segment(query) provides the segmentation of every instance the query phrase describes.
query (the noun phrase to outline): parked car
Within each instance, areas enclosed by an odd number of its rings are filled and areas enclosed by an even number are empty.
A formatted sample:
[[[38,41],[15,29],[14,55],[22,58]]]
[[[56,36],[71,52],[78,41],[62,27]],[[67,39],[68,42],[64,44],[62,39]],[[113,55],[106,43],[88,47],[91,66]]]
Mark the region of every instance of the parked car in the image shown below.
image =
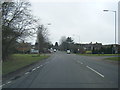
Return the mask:
[[[70,50],[67,50],[67,54],[70,54]]]

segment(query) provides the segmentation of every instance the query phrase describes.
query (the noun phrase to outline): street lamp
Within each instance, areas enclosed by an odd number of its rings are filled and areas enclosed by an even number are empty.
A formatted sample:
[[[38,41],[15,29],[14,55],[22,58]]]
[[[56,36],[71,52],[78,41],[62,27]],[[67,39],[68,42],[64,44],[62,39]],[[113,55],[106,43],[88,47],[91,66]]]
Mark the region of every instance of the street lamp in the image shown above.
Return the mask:
[[[107,11],[114,12],[115,14],[115,43],[116,45],[116,11],[110,10],[104,10],[102,11],[109,12]]]
[[[106,12],[107,12],[111,11],[109,12],[114,12],[115,16],[115,46],[116,44],[116,11],[110,10],[102,10]],[[116,52],[116,45],[115,47],[115,54]]]

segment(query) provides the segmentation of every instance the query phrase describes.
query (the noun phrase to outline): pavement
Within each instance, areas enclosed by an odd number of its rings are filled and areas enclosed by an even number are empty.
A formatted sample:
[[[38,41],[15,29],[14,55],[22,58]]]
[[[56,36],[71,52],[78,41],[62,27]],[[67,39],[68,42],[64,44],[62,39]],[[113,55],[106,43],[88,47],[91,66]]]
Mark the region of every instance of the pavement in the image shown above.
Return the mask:
[[[0,87],[7,88],[118,88],[118,65],[116,64],[110,63],[99,58],[94,59],[87,56],[83,56],[72,54],[68,54],[64,52],[57,51],[56,53],[52,54],[50,58],[41,63],[39,63],[35,65],[30,70],[23,73],[22,76],[17,77],[6,82],[1,85]]]

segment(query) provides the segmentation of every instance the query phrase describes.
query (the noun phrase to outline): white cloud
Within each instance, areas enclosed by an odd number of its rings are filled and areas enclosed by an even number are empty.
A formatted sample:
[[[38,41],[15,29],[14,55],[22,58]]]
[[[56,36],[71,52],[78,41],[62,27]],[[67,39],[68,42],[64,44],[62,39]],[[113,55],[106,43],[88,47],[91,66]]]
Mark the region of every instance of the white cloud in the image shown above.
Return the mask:
[[[120,0],[28,0],[31,2],[53,2],[51,3],[56,2],[71,2],[69,3],[78,2],[118,2]]]
[[[30,0],[31,3],[32,1],[32,6],[33,14],[41,19],[41,22],[45,24],[50,23],[51,23],[51,26],[45,26],[48,27],[50,34],[50,38],[53,43],[59,40],[61,36],[73,36],[73,34],[77,36],[79,35],[81,39],[82,42],[89,42],[93,41],[94,42],[98,41],[104,43],[114,43],[114,14],[110,12],[103,12],[103,9],[116,10],[117,12],[117,1],[119,0],[94,0],[90,1],[86,0],[85,1],[81,0],[56,0],[57,1],[51,0],[42,0],[45,2],[42,2],[38,0]],[[77,43],[78,41],[78,37],[72,37],[74,38]],[[53,1],[55,3],[53,3],[49,1]],[[72,3],[69,2],[74,2]],[[79,3],[77,2],[79,1]]]

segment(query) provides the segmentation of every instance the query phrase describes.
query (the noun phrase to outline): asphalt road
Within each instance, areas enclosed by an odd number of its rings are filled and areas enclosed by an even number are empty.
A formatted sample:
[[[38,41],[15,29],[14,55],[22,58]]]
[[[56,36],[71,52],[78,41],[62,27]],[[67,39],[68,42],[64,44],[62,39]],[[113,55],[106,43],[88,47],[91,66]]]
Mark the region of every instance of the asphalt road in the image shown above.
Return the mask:
[[[81,56],[73,54],[67,54],[64,52],[56,52],[44,63],[40,65],[39,65],[35,68],[34,68],[30,71],[26,72],[24,75],[17,79],[12,81],[10,81],[6,84],[3,84],[3,88],[118,88],[118,66],[113,64],[98,60],[94,60],[84,57],[86,56]]]

